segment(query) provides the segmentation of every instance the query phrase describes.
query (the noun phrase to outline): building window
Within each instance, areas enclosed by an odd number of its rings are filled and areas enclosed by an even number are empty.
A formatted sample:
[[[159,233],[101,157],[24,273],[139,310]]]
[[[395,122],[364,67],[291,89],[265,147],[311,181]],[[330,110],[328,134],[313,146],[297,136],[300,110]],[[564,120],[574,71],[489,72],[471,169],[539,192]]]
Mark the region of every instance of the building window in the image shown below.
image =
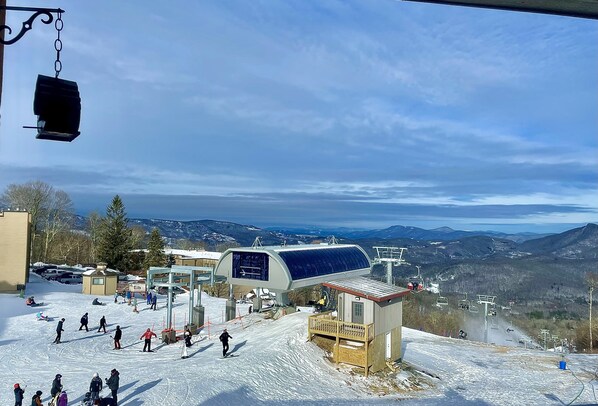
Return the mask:
[[[92,278],[92,284],[95,285],[104,285],[104,278]]]

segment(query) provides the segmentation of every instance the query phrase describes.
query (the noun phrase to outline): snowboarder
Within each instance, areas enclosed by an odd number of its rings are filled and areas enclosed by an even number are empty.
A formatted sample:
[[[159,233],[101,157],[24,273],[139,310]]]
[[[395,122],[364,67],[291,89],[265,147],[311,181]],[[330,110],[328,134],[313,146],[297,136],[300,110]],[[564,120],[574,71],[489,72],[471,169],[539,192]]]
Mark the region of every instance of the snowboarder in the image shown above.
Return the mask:
[[[62,375],[58,373],[52,383],[51,392],[51,397],[54,398],[60,393],[62,389],[62,385],[61,381]]]
[[[91,398],[92,400],[99,399],[99,394],[103,387],[103,384],[101,378],[100,379],[97,372],[95,373],[94,373],[90,384],[89,391],[91,394]]]
[[[101,302],[97,299],[99,298],[94,298],[93,302],[92,300],[92,305],[103,305],[105,304]]]
[[[59,396],[57,401],[56,404],[58,406],[68,406],[68,398],[67,394],[65,390],[63,390]]]
[[[26,305],[29,306],[35,306],[36,304],[36,302],[34,300],[34,296],[31,296],[26,299]]]
[[[147,293],[146,300],[147,305],[151,305],[152,301],[152,292],[150,291]]]
[[[139,313],[139,312],[137,308],[137,298],[133,298],[133,312],[138,313]]]
[[[105,316],[102,316],[101,320],[100,318],[100,323],[99,327],[97,331],[98,332],[103,329],[104,333],[106,333],[106,321]]]
[[[15,383],[14,385],[15,405],[16,406],[22,406],[23,397],[24,391],[25,390],[21,388],[19,383]]]
[[[153,352],[151,349],[151,338],[153,337],[157,337],[157,335],[148,328],[145,333],[143,333],[139,340],[144,339],[145,339],[143,350],[143,352],[146,352],[146,347],[148,352]]]
[[[188,327],[185,330],[184,334],[184,338],[186,347],[191,347],[192,345],[191,338],[192,340],[192,335]]]
[[[106,378],[106,384],[111,391],[112,399],[113,399],[115,404],[117,404],[117,392],[119,388],[119,372],[115,369],[114,368],[111,372],[110,378]]]
[[[222,333],[219,338],[222,343],[223,347],[223,358],[226,357],[229,347],[228,340],[233,338],[231,337],[227,331],[226,327]]]
[[[131,298],[132,300],[131,292],[132,291],[128,290],[126,292],[126,299],[128,303],[128,305],[131,305]]]
[[[81,324],[79,330],[82,330],[84,327],[87,332],[89,331],[88,326],[88,313],[85,313],[81,318],[80,322]]]
[[[114,298],[114,303],[117,303],[118,301],[118,295],[119,297],[118,291],[115,291]]]
[[[120,341],[122,336],[122,331],[119,325],[117,325],[114,337],[114,349],[121,349]]]
[[[152,297],[151,305],[150,309],[156,310],[157,306],[157,294],[153,294]]]
[[[54,343],[58,344],[59,343],[61,342],[61,332],[64,331],[63,328],[63,324],[65,320],[65,318],[62,318],[58,323],[56,330],[57,335],[54,341]]]
[[[43,406],[43,404],[41,400],[42,391],[40,391],[38,390],[32,398],[31,406]]]

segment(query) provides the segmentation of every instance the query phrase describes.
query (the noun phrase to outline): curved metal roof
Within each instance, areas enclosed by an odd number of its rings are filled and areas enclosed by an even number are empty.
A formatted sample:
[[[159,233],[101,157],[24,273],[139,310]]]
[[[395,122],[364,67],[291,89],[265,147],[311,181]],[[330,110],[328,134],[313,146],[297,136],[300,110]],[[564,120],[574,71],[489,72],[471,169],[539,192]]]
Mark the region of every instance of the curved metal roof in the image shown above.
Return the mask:
[[[308,245],[234,248],[227,250],[222,256],[216,267],[215,274],[225,276],[233,284],[266,288],[276,291],[285,291],[343,278],[369,274],[371,263],[365,251],[357,245],[339,244],[324,245]]]
[[[290,273],[293,280],[297,280],[332,274],[342,272],[352,271],[366,268],[370,269],[370,262],[366,255],[356,246],[349,246],[339,247],[329,246],[335,249],[308,249],[281,251],[277,253],[284,261]]]

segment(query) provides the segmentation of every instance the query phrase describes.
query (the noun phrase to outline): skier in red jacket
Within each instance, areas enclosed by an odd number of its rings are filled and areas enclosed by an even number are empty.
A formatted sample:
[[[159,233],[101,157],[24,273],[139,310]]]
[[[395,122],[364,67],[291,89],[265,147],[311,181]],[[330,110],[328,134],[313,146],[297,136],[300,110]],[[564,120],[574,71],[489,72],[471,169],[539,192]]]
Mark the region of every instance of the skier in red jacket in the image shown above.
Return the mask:
[[[148,328],[145,333],[144,332],[140,338],[141,339],[145,339],[144,347],[143,348],[143,352],[146,352],[146,348],[148,352],[153,352],[151,349],[151,341],[152,337],[157,337],[157,335]]]

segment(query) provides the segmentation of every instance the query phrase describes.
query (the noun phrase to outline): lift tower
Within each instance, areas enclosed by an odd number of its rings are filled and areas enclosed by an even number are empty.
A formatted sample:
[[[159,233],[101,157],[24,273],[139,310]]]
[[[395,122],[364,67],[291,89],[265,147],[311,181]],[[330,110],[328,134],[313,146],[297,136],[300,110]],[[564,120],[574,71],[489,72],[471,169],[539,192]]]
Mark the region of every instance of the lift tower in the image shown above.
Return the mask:
[[[376,251],[376,256],[374,259],[374,264],[380,264],[385,263],[387,272],[387,284],[393,285],[392,270],[393,265],[399,266],[402,264],[408,264],[403,258],[403,252],[407,250],[407,248],[391,247],[373,247]]]

